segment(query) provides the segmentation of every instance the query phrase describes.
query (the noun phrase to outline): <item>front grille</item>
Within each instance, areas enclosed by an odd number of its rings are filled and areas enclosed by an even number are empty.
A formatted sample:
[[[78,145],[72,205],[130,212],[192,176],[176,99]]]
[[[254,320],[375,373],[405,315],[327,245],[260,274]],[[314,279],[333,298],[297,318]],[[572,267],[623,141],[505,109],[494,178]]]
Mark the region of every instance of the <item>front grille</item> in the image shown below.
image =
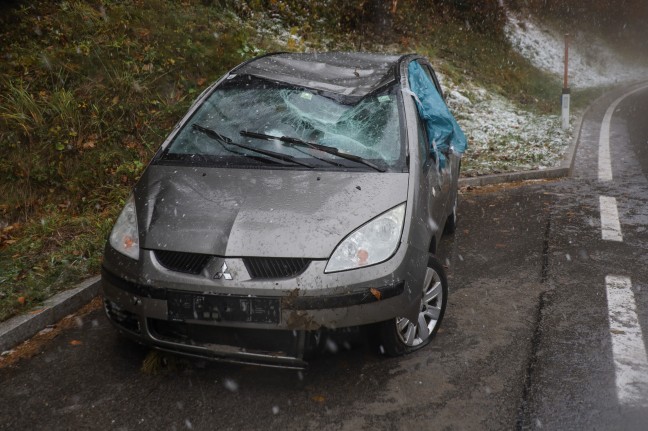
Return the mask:
[[[300,258],[279,258],[257,257],[242,258],[251,277],[263,279],[292,277],[301,273],[306,269],[310,262],[310,259]],[[200,274],[213,256],[204,254],[191,253],[162,250],[154,250],[155,257],[161,265],[169,270],[197,275]]]
[[[200,274],[212,257],[211,255],[193,253],[179,252],[163,250],[154,250],[155,257],[161,265],[170,270],[180,272],[193,274],[195,275]]]
[[[252,278],[284,278],[297,275],[305,271],[310,262],[310,259],[298,258],[278,258],[256,257],[242,259],[249,273]]]

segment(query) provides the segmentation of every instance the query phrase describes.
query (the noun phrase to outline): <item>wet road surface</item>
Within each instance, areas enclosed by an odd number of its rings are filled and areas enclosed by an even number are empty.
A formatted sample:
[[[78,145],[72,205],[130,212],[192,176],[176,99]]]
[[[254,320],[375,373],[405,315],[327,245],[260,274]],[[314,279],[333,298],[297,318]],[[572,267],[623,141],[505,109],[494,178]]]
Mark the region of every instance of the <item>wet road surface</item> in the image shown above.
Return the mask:
[[[522,390],[541,283],[542,248],[548,200],[539,187],[465,196],[462,205],[462,224],[455,236],[444,241],[451,272],[451,300],[442,329],[430,346],[406,358],[386,358],[367,347],[346,349],[314,359],[308,372],[297,372],[212,363],[182,359],[166,373],[151,376],[140,371],[148,350],[118,337],[99,310],[77,320],[73,328],[60,334],[41,354],[0,371],[2,407],[1,428],[29,427],[46,428],[53,423],[62,428],[165,429],[264,429],[268,428],[327,429],[408,429],[431,428],[438,424],[461,428],[502,428],[515,423]],[[521,227],[511,223],[511,213],[517,213],[528,221]],[[486,232],[484,224],[492,225]]]
[[[648,329],[648,207],[648,128],[644,117],[648,109],[648,92],[642,91],[626,97],[617,107],[610,123],[610,167],[612,179],[601,178],[599,166],[600,124],[610,106],[622,93],[611,94],[595,106],[586,118],[576,161],[574,179],[553,185],[545,190],[554,198],[550,216],[551,227],[548,242],[548,289],[541,298],[540,321],[535,333],[528,394],[524,408],[524,425],[531,429],[648,429],[648,364],[645,357],[645,334]],[[618,216],[611,224],[602,213],[611,213],[603,208],[611,201]],[[628,282],[628,286],[620,286],[609,281],[620,278]],[[610,225],[616,225],[616,235],[606,231]]]
[[[39,354],[0,369],[0,429],[332,429],[646,429],[648,410],[640,381],[629,399],[618,385],[618,369],[632,377],[632,369],[619,365],[618,340],[632,340],[632,331],[614,326],[614,322],[629,323],[618,316],[611,321],[606,280],[609,275],[630,280],[637,325],[648,330],[648,204],[648,130],[642,115],[648,107],[648,94],[639,92],[621,101],[610,123],[610,137],[612,181],[601,182],[598,177],[598,152],[600,125],[610,104],[623,93],[611,95],[591,109],[586,119],[574,179],[463,191],[459,209],[460,221],[456,234],[443,240],[441,257],[448,265],[450,292],[448,309],[442,328],[429,346],[404,358],[387,358],[365,345],[349,349],[339,343],[337,352],[317,356],[308,371],[300,372],[213,363],[169,357],[154,375],[141,371],[149,351],[117,336],[99,309],[73,319],[72,326],[38,347]],[[622,241],[602,239],[601,196],[615,197]]]

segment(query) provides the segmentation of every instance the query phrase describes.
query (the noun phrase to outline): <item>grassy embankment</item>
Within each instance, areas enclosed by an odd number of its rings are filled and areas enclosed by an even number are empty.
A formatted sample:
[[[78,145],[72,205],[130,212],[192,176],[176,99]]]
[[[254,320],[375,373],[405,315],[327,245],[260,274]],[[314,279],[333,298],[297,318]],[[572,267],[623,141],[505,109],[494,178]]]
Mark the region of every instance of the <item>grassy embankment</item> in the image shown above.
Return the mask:
[[[104,242],[118,211],[148,160],[200,91],[234,65],[261,52],[277,50],[328,49],[390,50],[404,52],[419,51],[439,61],[442,71],[459,84],[469,77],[489,89],[512,95],[517,103],[541,112],[554,111],[559,84],[529,66],[522,58],[510,52],[501,37],[466,31],[462,24],[446,18],[418,24],[395,35],[388,45],[364,32],[337,25],[335,16],[319,16],[290,9],[290,2],[276,2],[272,22],[256,2],[236,11],[199,1],[169,2],[159,0],[50,2],[42,0],[19,6],[3,6],[0,75],[0,241],[0,321],[31,308],[48,297],[99,271]],[[403,7],[401,14],[413,13]]]

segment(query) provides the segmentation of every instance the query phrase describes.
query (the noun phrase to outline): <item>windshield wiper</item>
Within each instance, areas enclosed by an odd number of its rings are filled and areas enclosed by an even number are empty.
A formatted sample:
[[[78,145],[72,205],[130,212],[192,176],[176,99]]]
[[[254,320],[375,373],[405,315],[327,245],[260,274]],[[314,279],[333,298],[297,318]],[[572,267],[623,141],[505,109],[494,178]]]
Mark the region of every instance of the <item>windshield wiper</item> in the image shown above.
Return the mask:
[[[314,166],[304,162],[302,162],[289,155],[278,153],[272,151],[255,148],[250,146],[233,142],[229,137],[225,136],[210,128],[205,127],[193,122],[192,128],[201,132],[207,136],[221,143],[248,150],[249,151],[267,156],[276,159],[310,168],[313,168]]]
[[[284,136],[279,136],[281,137],[243,130],[239,132],[243,136],[266,140],[276,140],[291,145],[306,147],[320,151],[368,166],[380,172],[385,172],[385,169],[379,167],[373,163],[358,156],[342,152],[334,147],[326,146],[296,138]]]

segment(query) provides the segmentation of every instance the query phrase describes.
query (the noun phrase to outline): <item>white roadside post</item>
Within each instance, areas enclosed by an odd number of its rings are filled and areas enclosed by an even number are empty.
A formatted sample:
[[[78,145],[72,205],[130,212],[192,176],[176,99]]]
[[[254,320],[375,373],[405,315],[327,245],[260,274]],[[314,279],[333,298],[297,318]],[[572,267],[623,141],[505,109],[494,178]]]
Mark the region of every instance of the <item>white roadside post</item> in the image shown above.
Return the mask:
[[[562,126],[563,130],[568,130],[570,123],[570,91],[568,79],[569,48],[569,34],[565,34],[565,41],[564,64],[564,77],[562,95]]]

